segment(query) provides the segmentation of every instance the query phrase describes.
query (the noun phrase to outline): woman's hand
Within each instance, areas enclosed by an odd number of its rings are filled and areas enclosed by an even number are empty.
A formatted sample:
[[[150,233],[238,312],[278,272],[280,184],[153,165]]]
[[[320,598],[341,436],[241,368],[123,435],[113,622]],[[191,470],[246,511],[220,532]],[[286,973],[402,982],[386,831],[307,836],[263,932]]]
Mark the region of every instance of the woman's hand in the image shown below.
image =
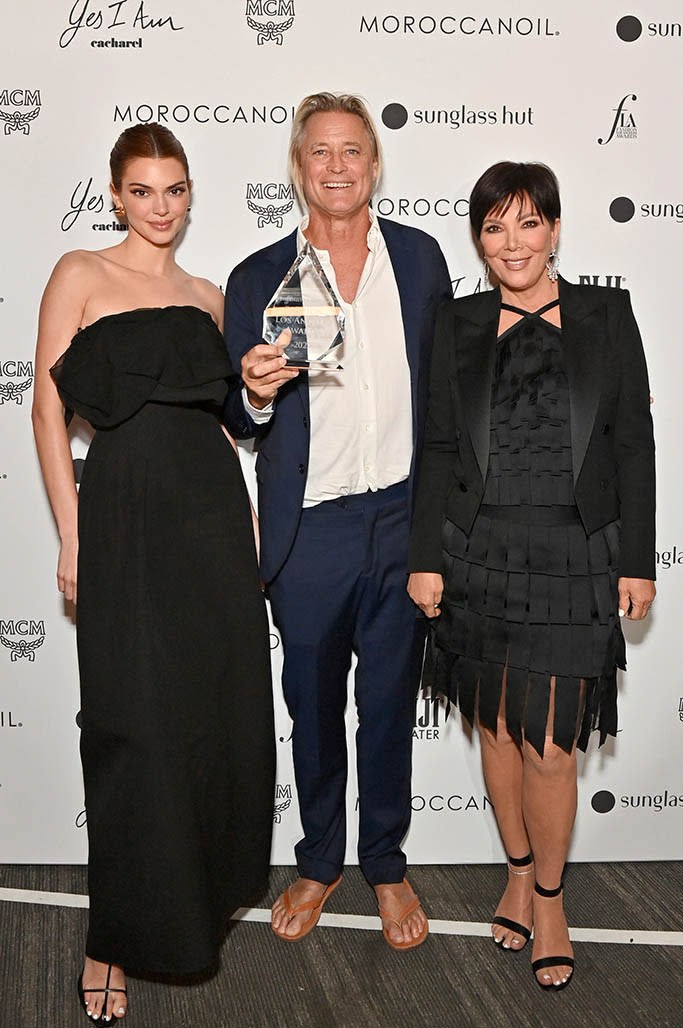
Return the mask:
[[[653,602],[656,594],[655,583],[651,580],[636,578],[620,578],[618,583],[619,603],[619,617],[626,616],[630,619],[641,620],[647,615],[649,608]]]
[[[443,579],[441,574],[423,572],[410,574],[407,587],[408,592],[412,600],[423,612],[429,618],[437,617],[440,613],[439,607],[443,592]]]
[[[57,579],[59,591],[63,593],[66,599],[74,604],[77,604],[77,573],[78,551],[78,536],[62,540],[57,571]]]

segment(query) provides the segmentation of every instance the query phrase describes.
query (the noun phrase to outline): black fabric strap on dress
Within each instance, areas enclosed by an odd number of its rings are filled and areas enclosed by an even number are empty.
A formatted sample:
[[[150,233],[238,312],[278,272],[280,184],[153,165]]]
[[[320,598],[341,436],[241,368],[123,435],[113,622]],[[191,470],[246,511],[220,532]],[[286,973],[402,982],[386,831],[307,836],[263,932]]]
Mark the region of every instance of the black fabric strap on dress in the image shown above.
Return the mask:
[[[479,514],[494,519],[528,525],[553,526],[582,524],[577,505],[556,505],[538,506],[518,504],[503,505],[491,504],[481,504],[479,508]]]
[[[559,297],[535,311],[528,311],[506,303],[501,301],[500,307],[502,309],[517,313],[525,317],[534,317],[539,318],[549,310],[559,305]]]

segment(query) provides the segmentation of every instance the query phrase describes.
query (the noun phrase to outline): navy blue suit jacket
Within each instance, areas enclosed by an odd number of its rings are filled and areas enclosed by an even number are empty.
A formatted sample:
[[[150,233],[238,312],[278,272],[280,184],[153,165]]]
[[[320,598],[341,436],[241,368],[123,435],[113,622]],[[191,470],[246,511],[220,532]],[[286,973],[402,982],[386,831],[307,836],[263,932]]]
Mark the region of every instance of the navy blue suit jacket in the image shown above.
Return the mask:
[[[278,391],[274,414],[267,425],[257,426],[244,410],[240,390],[230,391],[223,414],[227,428],[236,438],[260,437],[256,467],[258,485],[261,546],[261,576],[266,583],[273,580],[287,558],[295,538],[301,514],[309,458],[310,414],[307,373],[303,372]],[[379,218],[379,225],[386,243],[398,287],[411,382],[414,448],[409,480],[411,496],[415,475],[416,457],[421,450],[427,403],[430,363],[436,312],[440,304],[453,296],[446,262],[436,240],[422,231]],[[248,257],[231,272],[226,289],[225,336],[233,368],[239,373],[242,355],[262,341],[263,311],[296,256],[297,231]]]

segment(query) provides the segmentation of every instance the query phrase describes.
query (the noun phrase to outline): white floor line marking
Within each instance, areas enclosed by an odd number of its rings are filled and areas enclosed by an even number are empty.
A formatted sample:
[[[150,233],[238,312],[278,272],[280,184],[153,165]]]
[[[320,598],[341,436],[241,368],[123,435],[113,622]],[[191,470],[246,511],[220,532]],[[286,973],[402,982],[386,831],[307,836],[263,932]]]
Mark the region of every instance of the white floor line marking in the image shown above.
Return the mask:
[[[607,944],[623,944],[683,946],[683,931],[656,931],[592,928],[570,928],[570,938],[576,942],[589,942]],[[87,895],[5,888],[0,888],[0,901],[78,908],[87,908],[89,904]],[[430,933],[436,935],[487,937],[491,934],[489,922],[473,922],[430,919]],[[381,923],[377,916],[323,913],[318,924],[323,927],[376,931],[380,931]],[[238,908],[231,920],[261,923],[270,923],[270,908]]]
[[[570,937],[573,941],[620,944],[662,945],[683,946],[683,932],[605,929],[597,928],[570,928]],[[430,934],[441,935],[479,937],[489,938],[491,932],[490,923],[443,920],[429,918]],[[322,927],[345,928],[379,931],[381,927],[380,919],[376,916],[322,913],[319,923]],[[270,910],[259,908],[253,909],[241,908],[233,916],[231,920],[270,923]]]
[[[7,888],[0,888],[0,901],[71,907],[81,907],[86,908],[90,905],[88,895],[71,894],[67,893],[27,890]]]

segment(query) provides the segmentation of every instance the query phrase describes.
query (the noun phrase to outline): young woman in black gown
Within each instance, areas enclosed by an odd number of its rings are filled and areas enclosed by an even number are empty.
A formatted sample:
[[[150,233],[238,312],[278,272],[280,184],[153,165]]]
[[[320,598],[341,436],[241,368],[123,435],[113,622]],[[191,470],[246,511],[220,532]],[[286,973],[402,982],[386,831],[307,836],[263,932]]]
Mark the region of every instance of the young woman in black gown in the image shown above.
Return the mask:
[[[99,251],[67,253],[57,264],[45,291],[40,312],[33,419],[39,457],[61,541],[57,578],[66,600],[78,601],[77,632],[82,711],[81,749],[88,823],[90,919],[79,993],[91,1019],[104,1023],[124,1015],[127,1006],[123,967],[180,975],[215,967],[228,917],[265,885],[269,861],[274,783],[274,747],[267,616],[260,587],[250,505],[234,446],[219,422],[222,405],[233,376],[221,334],[223,298],[217,287],[180,269],[173,252],[189,208],[191,184],[183,148],[166,128],[150,123],[125,130],[111,154],[112,193],[118,213],[130,226],[122,244]],[[95,429],[77,495],[63,411],[80,413]]]
[[[647,372],[640,338],[626,291],[568,284],[557,275],[560,199],[555,175],[544,165],[503,162],[488,169],[475,185],[470,202],[472,228],[500,288],[446,303],[437,320],[427,427],[414,516],[409,593],[426,614],[436,618],[432,667],[425,668],[425,680],[454,700],[470,723],[478,716],[484,772],[509,862],[509,881],[491,926],[495,940],[504,950],[521,950],[534,928],[532,967],[541,987],[561,987],[570,981],[574,959],[562,906],[561,881],[576,810],[576,745],[585,750],[590,729],[598,726],[601,739],[616,732],[616,667],[626,667],[619,615],[642,619],[654,598],[654,453]]]

